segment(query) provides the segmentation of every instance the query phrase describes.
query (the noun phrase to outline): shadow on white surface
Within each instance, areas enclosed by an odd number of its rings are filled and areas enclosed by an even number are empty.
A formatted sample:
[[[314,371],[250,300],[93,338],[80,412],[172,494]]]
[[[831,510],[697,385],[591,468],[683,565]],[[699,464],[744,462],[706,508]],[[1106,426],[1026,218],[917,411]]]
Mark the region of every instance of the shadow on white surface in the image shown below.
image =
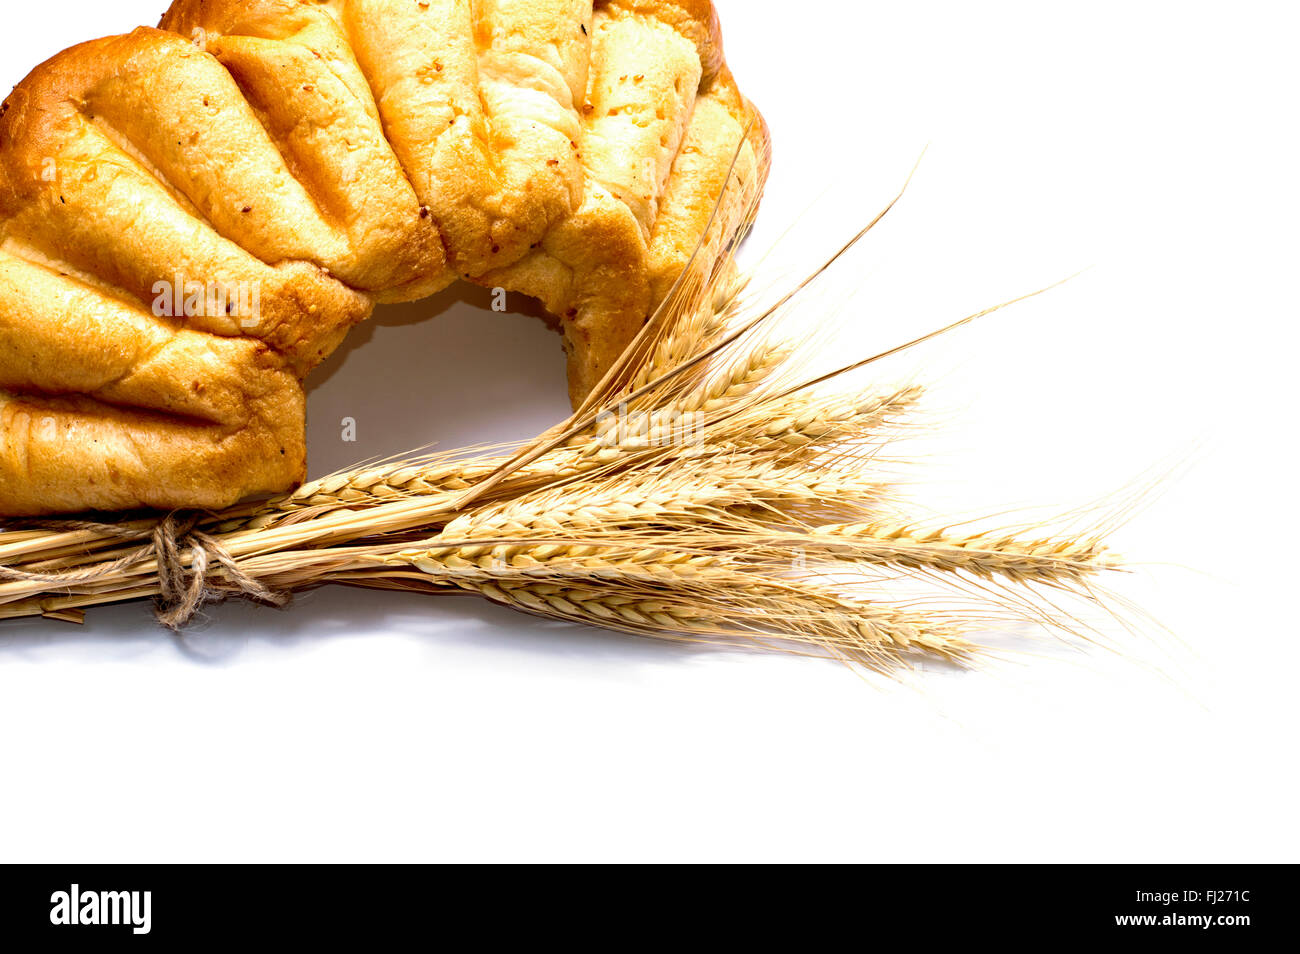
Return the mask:
[[[422,647],[434,660],[478,655],[477,664],[489,669],[506,659],[524,669],[600,669],[606,678],[648,666],[658,667],[741,658],[752,664],[773,654],[745,648],[651,639],[603,629],[530,616],[468,594],[431,595],[370,590],[357,587],[329,586],[296,595],[291,605],[279,610],[236,600],[207,606],[183,634],[171,634],[155,624],[147,600],[90,611],[84,627],[50,621],[18,622],[0,634],[0,661],[54,662],[74,657],[98,663],[170,662],[207,668],[237,667],[307,655],[346,643],[392,638]],[[1040,628],[1024,622],[973,633],[971,639],[990,653],[986,661],[1016,666],[1037,659],[1065,660],[1087,655],[1075,641],[1055,639]],[[940,660],[919,657],[911,661],[910,671],[966,679],[976,671]],[[889,685],[862,671],[875,685]],[[841,668],[836,663],[822,660],[829,669]]]
[[[308,379],[308,439],[310,476],[319,477],[373,458],[401,455],[433,443],[445,450],[484,443],[530,439],[568,414],[565,359],[559,336],[541,320],[542,309],[525,296],[511,295],[507,300],[508,314],[491,311],[492,291],[460,283],[438,295],[415,303],[380,307],[372,318],[353,330],[341,348]]]
[[[44,620],[6,624],[0,634],[0,662],[55,662],[75,658],[103,663],[136,664],[144,660],[167,661],[221,667],[258,663],[272,656],[314,652],[338,643],[390,637],[422,644],[437,658],[475,652],[489,659],[509,657],[521,663],[561,668],[579,661],[584,666],[674,665],[726,651],[692,644],[652,640],[584,626],[533,618],[469,595],[427,596],[332,586],[298,595],[288,608],[279,610],[233,601],[208,607],[183,635],[172,635],[154,624],[147,601],[92,610],[84,627]]]

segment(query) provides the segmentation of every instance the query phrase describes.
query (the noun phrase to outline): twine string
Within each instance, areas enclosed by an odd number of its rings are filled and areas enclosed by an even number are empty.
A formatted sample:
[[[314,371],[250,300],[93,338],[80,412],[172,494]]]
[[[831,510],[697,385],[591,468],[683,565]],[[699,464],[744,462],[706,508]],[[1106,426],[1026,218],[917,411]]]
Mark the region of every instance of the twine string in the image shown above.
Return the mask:
[[[151,560],[156,560],[159,597],[156,614],[161,625],[177,631],[191,621],[204,604],[232,594],[278,607],[288,603],[289,594],[271,589],[246,571],[216,538],[198,529],[200,515],[172,513],[148,528],[79,520],[51,521],[9,521],[10,529],[34,529],[67,532],[89,531],[122,541],[142,541],[142,545],[119,558],[90,568],[48,572],[38,572],[0,565],[0,581],[35,583],[53,588],[78,587],[101,582]],[[220,567],[220,576],[213,576],[213,566]]]

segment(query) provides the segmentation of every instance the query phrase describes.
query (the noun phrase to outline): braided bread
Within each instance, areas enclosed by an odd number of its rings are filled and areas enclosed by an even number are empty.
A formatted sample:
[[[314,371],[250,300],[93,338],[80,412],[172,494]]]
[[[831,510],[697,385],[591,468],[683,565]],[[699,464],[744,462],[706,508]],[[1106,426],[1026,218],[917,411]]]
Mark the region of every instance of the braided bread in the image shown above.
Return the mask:
[[[725,67],[715,11],[707,0],[177,0],[158,26],[75,46],[34,70],[0,106],[0,514],[226,506],[248,496],[287,490],[306,476],[304,379],[378,303],[417,299],[463,279],[535,297],[558,320],[568,354],[571,398],[581,402],[639,330],[695,252],[716,209],[723,227],[710,231],[709,259],[739,226],[767,176],[767,133]]]

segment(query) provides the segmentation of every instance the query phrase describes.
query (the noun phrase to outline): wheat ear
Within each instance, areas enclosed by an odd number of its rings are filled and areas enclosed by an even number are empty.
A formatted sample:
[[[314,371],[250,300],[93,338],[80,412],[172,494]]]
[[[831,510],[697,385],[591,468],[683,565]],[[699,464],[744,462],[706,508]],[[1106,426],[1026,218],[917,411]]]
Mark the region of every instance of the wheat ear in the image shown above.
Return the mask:
[[[885,563],[905,568],[943,573],[965,573],[988,579],[997,577],[1020,583],[1078,583],[1119,566],[1119,561],[1108,553],[1100,541],[1087,538],[1025,538],[1014,534],[984,532],[965,535],[941,528],[925,529],[898,522],[878,521],[868,523],[833,525],[815,528],[810,535],[820,541],[843,541],[846,553],[865,562]]]

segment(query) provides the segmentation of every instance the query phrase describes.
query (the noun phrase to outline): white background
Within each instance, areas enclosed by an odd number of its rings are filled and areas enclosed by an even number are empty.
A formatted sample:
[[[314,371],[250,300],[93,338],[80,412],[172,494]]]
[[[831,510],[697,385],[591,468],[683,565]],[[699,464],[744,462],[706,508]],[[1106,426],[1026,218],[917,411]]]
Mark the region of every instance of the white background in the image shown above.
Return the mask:
[[[890,195],[926,143],[930,148],[905,200],[840,276],[835,301],[855,287],[840,354],[859,354],[1092,266],[1067,286],[902,359],[896,370],[935,381],[940,438],[920,469],[919,504],[941,510],[1089,504],[1165,473],[1159,492],[1114,541],[1141,566],[1116,587],[1169,629],[1109,633],[1120,652],[1066,650],[1046,638],[975,674],[925,670],[900,683],[863,679],[833,663],[686,649],[528,619],[479,602],[336,590],[304,597],[288,612],[220,606],[182,643],[159,632],[142,605],[93,612],[87,624],[0,624],[0,861],[576,859],[1206,861],[1296,860],[1295,400],[1297,218],[1296,7],[1285,3],[719,2],[733,70],[773,126],[777,158],[754,253],[812,205],[846,228]],[[443,447],[530,435],[565,412],[559,342],[532,317],[492,315],[473,291],[380,313],[311,384],[313,472],[438,440]],[[8,3],[0,46],[0,81],[13,82],[69,42],[156,21],[159,1]],[[340,442],[342,417],[358,420],[359,444]]]

